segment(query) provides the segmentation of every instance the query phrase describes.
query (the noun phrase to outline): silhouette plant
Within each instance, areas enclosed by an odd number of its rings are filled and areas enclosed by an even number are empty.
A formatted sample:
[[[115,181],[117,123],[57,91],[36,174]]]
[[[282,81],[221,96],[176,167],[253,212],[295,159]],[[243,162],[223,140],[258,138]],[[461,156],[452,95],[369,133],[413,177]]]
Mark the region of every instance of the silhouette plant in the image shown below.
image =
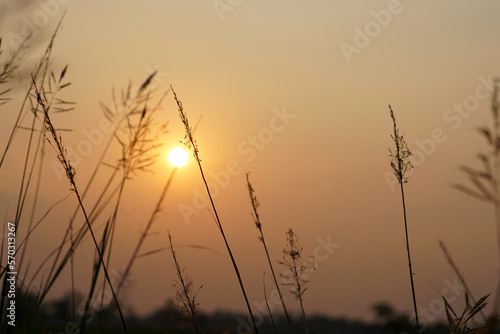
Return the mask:
[[[287,246],[283,250],[283,261],[279,262],[287,268],[287,272],[280,276],[287,282],[284,284],[291,287],[290,291],[295,297],[299,301],[301,309],[303,322],[306,334],[308,333],[308,328],[306,320],[306,317],[303,305],[303,299],[302,297],[308,287],[309,281],[304,278],[304,275],[308,267],[305,263],[300,261],[302,252],[302,248],[298,242],[298,238],[291,228],[286,233]]]
[[[271,271],[275,285],[279,295],[280,299],[284,312],[286,318],[291,332],[293,334],[293,330],[291,322],[283,297],[282,293],[277,280],[267,247],[262,229],[262,225],[258,211],[260,204],[258,201],[251,183],[249,177],[249,173],[246,174],[247,182],[247,186],[249,191],[249,195],[251,202],[253,213],[254,222],[260,234],[259,241],[261,241],[263,245]]]
[[[413,168],[409,158],[412,154],[408,148],[403,136],[397,126],[396,120],[391,106],[389,104],[390,115],[393,122],[393,135],[391,135],[395,145],[395,150],[393,151],[389,148],[391,159],[391,166],[400,185],[402,202],[404,223],[409,271],[415,318],[417,330],[420,328],[419,325],[418,315],[415,292],[413,277],[414,274],[412,268],[410,252],[410,246],[408,234],[407,218],[405,198],[404,189],[404,185],[407,181],[407,172]]]
[[[189,148],[192,148],[194,157],[198,165],[201,175],[204,184],[214,213],[217,226],[220,232],[229,255],[240,286],[241,291],[242,291],[253,326],[254,332],[258,334],[258,331],[254,316],[247,296],[239,270],[237,264],[230,247],[225,234],[217,211],[206,179],[202,167],[197,144],[193,136],[193,132],[181,102],[178,98],[172,86],[171,87],[179,111],[179,115],[186,131],[184,144]]]

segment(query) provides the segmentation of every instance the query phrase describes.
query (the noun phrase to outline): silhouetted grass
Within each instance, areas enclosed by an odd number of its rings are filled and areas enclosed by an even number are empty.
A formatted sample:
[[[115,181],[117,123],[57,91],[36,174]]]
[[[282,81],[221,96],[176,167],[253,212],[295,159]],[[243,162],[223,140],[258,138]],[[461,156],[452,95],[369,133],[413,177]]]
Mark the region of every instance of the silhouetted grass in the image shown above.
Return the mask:
[[[255,192],[249,179],[249,173],[246,174],[247,183],[247,187],[249,191],[249,195],[253,211],[254,222],[260,234],[259,241],[261,241],[265,251],[268,262],[273,278],[276,288],[278,292],[285,316],[287,320],[291,333],[293,333],[293,330],[288,312],[284,301],[283,296],[276,277],[270,256],[268,250],[262,229],[262,225],[258,211],[260,204],[257,199]]]
[[[196,301],[196,297],[198,293],[202,286],[198,290],[194,291],[193,288],[193,282],[189,279],[185,269],[181,267],[177,259],[175,251],[173,246],[172,239],[170,232],[168,233],[170,248],[173,257],[174,265],[177,275],[177,281],[174,282],[174,287],[176,291],[176,299],[179,304],[178,305],[182,312],[190,319],[194,326],[196,333],[200,334],[199,326],[197,318],[197,314],[196,309],[198,304]]]
[[[199,168],[201,175],[204,184],[213,210],[217,226],[220,232],[229,255],[241,289],[245,300],[255,333],[257,334],[258,330],[256,324],[253,313],[251,309],[237,264],[230,247],[225,234],[209,188],[202,167],[198,147],[194,138],[190,124],[182,105],[171,85],[172,91],[179,110],[179,115],[186,131],[185,139],[185,143],[188,148],[192,148],[194,156]]]
[[[408,159],[412,154],[407,145],[397,125],[393,110],[389,104],[390,115],[393,122],[393,135],[391,135],[395,145],[395,151],[390,151],[392,160],[391,161],[391,165],[400,185],[405,233],[407,254],[412,295],[417,330],[420,328],[419,323],[413,276],[414,274],[412,268],[410,252],[410,246],[408,234],[407,218],[404,188],[404,185],[407,181],[406,173],[413,167]]]
[[[116,304],[125,332],[128,333],[124,317],[115,294],[107,269],[105,265],[101,250],[98,244],[91,226],[89,220],[87,213],[81,199],[75,179],[75,170],[71,165],[67,157],[67,153],[62,143],[62,137],[58,135],[50,119],[46,105],[36,85],[35,79],[33,76],[33,84],[38,103],[42,109],[44,114],[44,121],[47,131],[51,134],[53,142],[51,143],[58,155],[59,162],[60,162],[66,172],[66,175],[70,183],[72,192],[73,190],[80,206],[96,249],[99,259],[98,259],[102,268]],[[64,72],[61,75],[62,78],[64,76]]]
[[[308,328],[303,303],[303,295],[308,288],[309,281],[303,277],[308,267],[300,261],[302,256],[302,248],[298,242],[298,237],[290,227],[286,234],[287,245],[283,250],[283,259],[280,263],[286,267],[288,271],[280,276],[287,282],[283,284],[291,287],[290,293],[291,292],[299,302],[301,310],[304,327],[306,334],[308,333]]]

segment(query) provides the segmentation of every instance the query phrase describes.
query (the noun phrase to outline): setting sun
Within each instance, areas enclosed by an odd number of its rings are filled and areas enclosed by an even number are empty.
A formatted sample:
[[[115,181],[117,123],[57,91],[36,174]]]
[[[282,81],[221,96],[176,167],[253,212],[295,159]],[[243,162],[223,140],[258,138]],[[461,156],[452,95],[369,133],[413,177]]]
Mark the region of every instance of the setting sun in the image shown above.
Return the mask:
[[[168,159],[170,163],[171,164],[175,167],[182,167],[187,163],[188,159],[188,153],[182,148],[178,147],[171,150],[168,156]]]

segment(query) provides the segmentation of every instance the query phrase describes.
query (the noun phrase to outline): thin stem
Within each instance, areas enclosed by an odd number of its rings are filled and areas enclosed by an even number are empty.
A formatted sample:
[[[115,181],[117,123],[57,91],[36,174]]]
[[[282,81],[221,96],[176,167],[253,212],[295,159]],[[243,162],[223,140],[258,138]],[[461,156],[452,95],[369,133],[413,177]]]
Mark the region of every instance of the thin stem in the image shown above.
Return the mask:
[[[298,257],[294,256],[291,256],[293,263],[292,270],[293,268],[293,277],[295,278],[296,284],[296,291],[297,291],[296,295],[298,296],[299,302],[301,308],[302,316],[305,332],[307,334],[308,334],[308,329],[306,319],[305,311],[303,305],[303,301],[302,296],[304,292],[304,291],[301,284],[300,279],[301,274],[297,269],[300,264],[297,264]],[[291,241],[291,249],[293,252],[293,245]]]
[[[284,300],[283,296],[276,277],[272,263],[265,240],[263,233],[262,226],[260,219],[259,213],[258,212],[258,208],[260,205],[254,193],[254,190],[250,182],[249,177],[249,173],[246,174],[247,181],[247,185],[249,193],[254,214],[254,218],[256,226],[260,232],[260,236],[259,240],[262,242],[273,278],[275,285],[279,295],[280,299],[291,333],[293,334],[293,328],[291,322]]]
[[[103,260],[103,257],[96,239],[87,214],[78,191],[74,177],[75,173],[74,169],[66,158],[64,146],[63,148],[60,136],[59,138],[50,120],[45,103],[41,97],[33,77],[32,78],[33,84],[37,98],[38,104],[42,107],[44,114],[44,121],[55,142],[55,147],[54,147],[59,155],[58,157],[61,163],[64,167],[72,189],[76,196],[80,207],[84,215],[85,221],[89,230],[102,266],[105,275],[117,307],[124,330],[128,334],[128,332],[124,317],[120,307],[106,267]]]
[[[411,286],[415,316],[416,326],[417,326],[417,330],[419,330],[419,324],[417,307],[416,300],[415,290],[414,286],[412,266],[411,262],[410,249],[409,239],[408,234],[407,221],[405,201],[404,193],[403,184],[404,183],[400,182],[400,186],[402,199],[402,203],[404,220],[405,231],[406,241],[407,253],[408,259],[409,271]]]
[[[265,279],[265,273],[264,271],[263,278],[263,288],[264,296],[266,307],[268,311],[273,327],[274,331],[275,334],[277,334],[276,326],[274,320],[269,304],[267,298],[266,288]]]
[[[404,139],[400,132],[391,106],[389,104],[390,115],[393,122],[393,136],[391,136],[395,144],[396,148],[395,152],[390,151],[392,159],[391,165],[398,180],[400,185],[404,222],[409,271],[415,317],[417,330],[419,330],[419,324],[413,276],[413,272],[411,263],[410,248],[408,233],[406,208],[403,184],[407,182],[406,172],[413,168],[411,162],[407,161],[412,154],[408,148]]]
[[[231,250],[222,227],[216,208],[205,177],[201,164],[200,160],[197,156],[197,161],[200,171],[212,208],[214,211],[215,216],[219,229],[224,241],[224,243],[228,252],[238,280],[241,289],[251,318],[255,333],[258,334],[258,330],[256,324],[253,313],[251,309],[249,301],[246,294],[240,273],[234,257]]]
[[[258,330],[256,324],[253,313],[251,309],[249,301],[246,294],[240,273],[237,265],[229,245],[221,224],[213,199],[205,177],[199,156],[197,146],[192,135],[192,130],[190,126],[187,118],[183,110],[182,103],[178,99],[175,92],[171,86],[172,91],[176,102],[178,106],[179,110],[180,117],[186,129],[186,135],[189,146],[192,146],[195,159],[196,159],[205,188],[207,192],[216,220],[217,225],[222,236],[225,245],[229,255],[235,272],[242,292],[245,300],[255,333],[258,334]]]

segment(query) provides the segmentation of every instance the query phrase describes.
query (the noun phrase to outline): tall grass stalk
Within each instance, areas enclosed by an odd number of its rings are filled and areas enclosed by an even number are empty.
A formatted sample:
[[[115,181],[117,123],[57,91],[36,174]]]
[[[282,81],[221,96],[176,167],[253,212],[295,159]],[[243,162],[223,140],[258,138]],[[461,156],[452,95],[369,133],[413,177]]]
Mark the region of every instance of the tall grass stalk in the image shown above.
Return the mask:
[[[62,143],[62,137],[58,135],[50,119],[46,105],[36,85],[35,80],[33,76],[33,85],[38,103],[42,109],[44,114],[44,122],[48,132],[51,134],[53,141],[52,145],[58,154],[58,158],[66,173],[66,175],[70,183],[71,187],[70,189],[74,192],[83,214],[96,249],[97,254],[114,299],[117,307],[124,330],[128,334],[128,332],[124,317],[120,307],[106,267],[104,263],[102,254],[89,221],[87,213],[81,199],[75,180],[75,170],[71,165],[67,157],[67,153]]]
[[[249,195],[253,211],[253,216],[256,227],[259,231],[260,235],[259,240],[262,242],[266,255],[276,288],[278,292],[280,299],[284,312],[286,318],[291,332],[293,334],[293,330],[291,322],[284,300],[283,296],[276,277],[272,263],[265,240],[262,228],[262,225],[258,211],[258,209],[260,206],[249,178],[249,173],[246,174],[247,183],[247,187],[249,191]]]
[[[391,165],[400,185],[403,213],[406,243],[410,279],[413,302],[417,330],[420,330],[418,315],[413,275],[414,275],[412,268],[410,250],[410,246],[408,234],[407,218],[405,198],[404,185],[407,181],[406,173],[413,167],[408,159],[412,154],[408,148],[403,136],[400,132],[395,119],[394,112],[389,104],[390,115],[393,122],[393,135],[391,135],[395,145],[395,150],[393,151],[389,149],[391,158]]]
[[[204,184],[213,210],[217,226],[220,232],[229,255],[246,303],[253,327],[255,333],[258,334],[258,331],[255,320],[243,283],[237,264],[230,247],[226,237],[218,214],[202,168],[198,147],[194,139],[191,127],[181,102],[177,97],[175,92],[171,86],[172,91],[179,110],[179,115],[186,131],[185,139],[185,143],[188,148],[192,148],[194,156],[199,168],[201,175]]]

